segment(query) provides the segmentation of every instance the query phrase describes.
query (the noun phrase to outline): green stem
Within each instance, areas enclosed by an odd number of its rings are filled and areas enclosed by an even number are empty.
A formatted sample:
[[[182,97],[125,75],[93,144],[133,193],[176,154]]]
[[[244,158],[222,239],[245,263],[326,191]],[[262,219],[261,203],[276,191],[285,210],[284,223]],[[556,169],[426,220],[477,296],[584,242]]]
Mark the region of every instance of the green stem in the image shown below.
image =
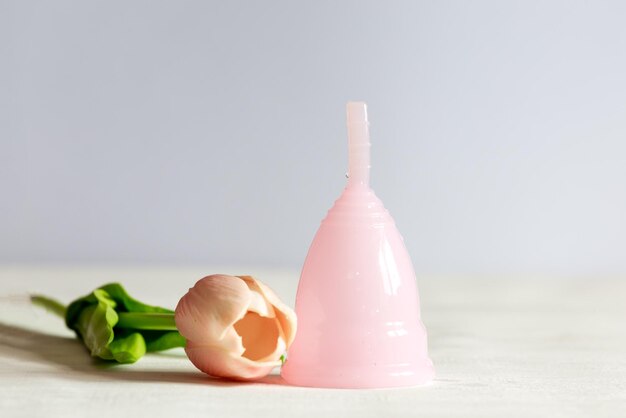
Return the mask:
[[[165,331],[170,330],[174,331],[177,330],[173,313],[150,313],[128,312],[118,312],[119,319],[115,327],[148,330],[163,330]]]
[[[31,295],[31,302],[35,305],[42,307],[52,312],[61,318],[65,319],[66,313],[66,306],[55,300],[41,295]]]

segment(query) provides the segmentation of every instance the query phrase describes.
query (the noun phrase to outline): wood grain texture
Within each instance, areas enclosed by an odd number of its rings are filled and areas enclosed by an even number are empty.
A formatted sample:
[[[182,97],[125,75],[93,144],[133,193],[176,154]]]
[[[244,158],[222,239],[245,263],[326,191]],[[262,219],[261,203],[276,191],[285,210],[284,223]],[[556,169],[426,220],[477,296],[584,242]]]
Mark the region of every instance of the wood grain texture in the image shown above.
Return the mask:
[[[407,416],[440,417],[528,417],[626,416],[626,278],[593,278],[568,280],[549,277],[439,278],[426,276],[419,279],[423,319],[429,331],[430,354],[437,368],[437,380],[431,385],[417,388],[374,390],[338,390],[301,388],[286,386],[277,374],[256,383],[242,384],[211,379],[196,371],[180,350],[147,356],[135,365],[106,366],[93,361],[60,320],[28,304],[25,295],[36,290],[67,302],[108,281],[121,281],[134,294],[147,302],[173,307],[187,288],[207,273],[252,274],[269,284],[287,302],[293,306],[298,272],[228,268],[62,268],[4,267],[0,269],[0,416],[5,417],[64,416],[97,417],[115,414],[158,417],[187,416],[219,417],[264,416],[316,417],[325,415],[346,417]]]

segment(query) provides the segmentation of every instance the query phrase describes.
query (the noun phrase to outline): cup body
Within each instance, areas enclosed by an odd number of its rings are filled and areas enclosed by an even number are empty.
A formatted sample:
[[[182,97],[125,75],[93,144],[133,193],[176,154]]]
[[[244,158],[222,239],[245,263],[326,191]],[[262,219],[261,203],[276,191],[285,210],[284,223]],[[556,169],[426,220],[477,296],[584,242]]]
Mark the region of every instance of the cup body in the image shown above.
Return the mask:
[[[365,388],[412,386],[429,382],[434,376],[434,368],[427,351],[427,334],[420,317],[420,306],[414,270],[402,238],[388,212],[369,187],[348,187],[322,222],[309,250],[301,275],[296,300],[298,330],[281,373],[286,381],[295,385],[316,387]]]

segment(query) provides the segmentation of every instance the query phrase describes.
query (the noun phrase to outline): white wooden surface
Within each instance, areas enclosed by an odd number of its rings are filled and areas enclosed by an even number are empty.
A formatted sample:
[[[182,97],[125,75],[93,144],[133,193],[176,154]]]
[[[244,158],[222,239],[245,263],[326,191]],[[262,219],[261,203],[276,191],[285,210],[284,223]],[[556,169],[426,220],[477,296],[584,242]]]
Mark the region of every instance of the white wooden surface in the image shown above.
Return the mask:
[[[528,417],[626,416],[626,278],[592,278],[569,280],[547,277],[441,278],[423,277],[419,279],[423,317],[430,334],[430,353],[438,371],[437,381],[426,387],[378,390],[336,390],[289,387],[275,374],[258,383],[241,384],[210,379],[201,374],[186,360],[183,350],[148,356],[135,365],[109,367],[96,364],[58,318],[25,304],[25,292],[41,292],[67,302],[108,281],[121,281],[139,299],[171,307],[195,280],[208,273],[252,274],[267,282],[286,302],[293,304],[298,272],[205,267],[195,268],[116,268],[0,267],[0,417],[66,417],[135,416],[158,417],[319,416]]]

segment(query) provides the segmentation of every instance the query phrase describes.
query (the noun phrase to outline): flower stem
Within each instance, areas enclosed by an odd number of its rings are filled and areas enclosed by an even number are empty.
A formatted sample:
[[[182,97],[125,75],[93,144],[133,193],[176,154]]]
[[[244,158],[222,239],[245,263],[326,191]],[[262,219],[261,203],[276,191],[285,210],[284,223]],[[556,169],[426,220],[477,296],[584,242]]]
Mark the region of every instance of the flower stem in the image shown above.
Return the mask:
[[[148,330],[164,330],[162,331],[170,330],[174,331],[177,330],[173,313],[152,313],[130,312],[118,312],[119,319],[115,327]]]
[[[33,304],[44,308],[52,312],[61,318],[65,319],[66,313],[66,306],[59,302],[53,299],[40,295],[31,295],[30,298]]]

